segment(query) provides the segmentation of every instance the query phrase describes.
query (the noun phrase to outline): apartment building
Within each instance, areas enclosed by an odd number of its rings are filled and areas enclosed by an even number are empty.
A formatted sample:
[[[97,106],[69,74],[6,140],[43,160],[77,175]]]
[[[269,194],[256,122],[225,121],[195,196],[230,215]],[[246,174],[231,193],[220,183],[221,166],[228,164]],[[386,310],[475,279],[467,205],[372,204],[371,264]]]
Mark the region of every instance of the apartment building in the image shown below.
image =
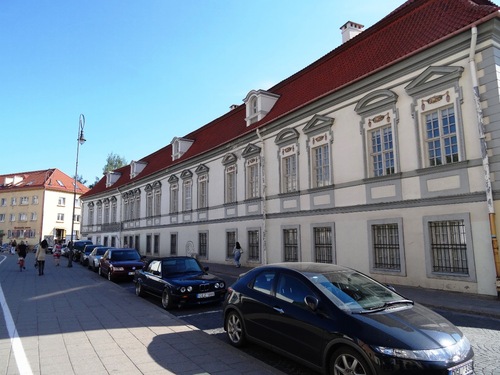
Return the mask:
[[[196,255],[205,262],[231,262],[233,246],[237,240],[245,250],[242,261],[248,265],[303,261],[338,263],[358,269],[383,282],[490,295],[498,294],[500,265],[496,241],[500,159],[500,112],[499,55],[500,19],[497,5],[485,0],[413,0],[405,3],[368,29],[351,21],[341,27],[344,43],[310,65],[269,89],[254,88],[238,105],[231,105],[228,112],[190,133],[176,137],[163,148],[106,175],[83,197],[83,235],[103,244],[136,247],[143,254],[155,256]]]
[[[34,246],[41,240],[46,238],[51,242],[57,240],[64,240],[71,235],[71,227],[74,226],[74,234],[75,238],[80,238],[80,229],[81,213],[80,196],[90,189],[79,183],[74,189],[74,179],[57,169],[49,169],[37,171],[22,172],[5,175],[0,175],[0,235],[2,244],[14,240],[18,243],[22,240],[30,246]],[[73,207],[75,201],[75,212],[74,223],[72,223]]]

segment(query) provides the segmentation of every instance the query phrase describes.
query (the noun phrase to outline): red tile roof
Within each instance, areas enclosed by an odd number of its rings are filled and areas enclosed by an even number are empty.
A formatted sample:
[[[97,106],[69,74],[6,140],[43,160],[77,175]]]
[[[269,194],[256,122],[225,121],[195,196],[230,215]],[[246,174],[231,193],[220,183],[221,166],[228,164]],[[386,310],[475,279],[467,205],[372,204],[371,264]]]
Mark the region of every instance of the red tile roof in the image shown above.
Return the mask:
[[[35,171],[14,173],[12,174],[0,175],[0,192],[20,190],[23,189],[42,189],[69,192],[74,192],[73,179],[58,169],[48,169]],[[78,182],[77,185],[77,194],[89,192],[89,188]]]
[[[306,105],[414,54],[475,25],[498,16],[499,7],[487,0],[409,0],[371,27],[300,71],[266,91],[280,96],[272,110],[259,122],[247,128],[245,120],[245,106],[241,105],[204,126],[182,137],[195,142],[179,160],[171,161],[171,146],[169,145],[139,160],[149,163],[146,167],[135,179],[140,179],[147,176],[222,145]],[[130,183],[130,167],[126,166],[117,170],[123,174],[109,189],[115,189]],[[106,190],[104,177],[84,197],[88,197],[101,193]]]

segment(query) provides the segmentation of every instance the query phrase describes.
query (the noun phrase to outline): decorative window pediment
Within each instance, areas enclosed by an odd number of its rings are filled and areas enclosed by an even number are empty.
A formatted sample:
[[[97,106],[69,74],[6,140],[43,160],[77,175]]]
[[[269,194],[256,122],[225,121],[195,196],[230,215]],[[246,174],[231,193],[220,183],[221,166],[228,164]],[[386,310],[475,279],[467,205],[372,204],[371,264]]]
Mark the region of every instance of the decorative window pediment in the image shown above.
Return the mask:
[[[297,141],[299,137],[299,133],[294,129],[293,129],[287,128],[289,129],[284,129],[278,133],[275,140],[275,144],[280,145],[287,143],[292,143],[297,142]]]
[[[181,176],[180,174],[181,179],[185,180],[186,179],[191,179],[193,175],[193,173],[189,170],[184,170],[181,174]]]
[[[146,162],[136,161],[131,161],[130,166],[130,177],[131,179],[135,178],[138,174],[142,172],[147,165],[147,163]]]
[[[195,173],[198,175],[205,174],[209,172],[209,168],[206,165],[202,164],[196,168]]]
[[[279,95],[274,94],[263,90],[251,90],[248,94],[243,100],[246,106],[246,117],[245,119],[248,126],[259,121],[267,115],[273,107],[278,99],[279,99]]]
[[[379,112],[382,110],[393,108],[399,96],[390,90],[384,89],[382,90],[377,90],[367,95],[360,100],[357,104],[355,108],[356,113],[361,116],[369,115],[375,112]]]
[[[172,147],[172,160],[176,160],[186,153],[193,143],[193,141],[188,139],[175,137],[174,138],[171,143]]]
[[[260,154],[261,148],[252,144],[249,144],[244,150],[242,154],[243,157],[246,158],[254,156]]]
[[[326,116],[316,115],[314,115],[312,119],[307,123],[303,130],[304,134],[309,134],[317,132],[321,132],[325,131],[330,130],[334,122],[334,119]]]
[[[168,182],[170,184],[174,184],[178,183],[179,179],[177,176],[173,175],[169,177]]]
[[[233,164],[236,163],[237,159],[236,155],[232,153],[225,155],[222,160],[222,164],[225,165]]]
[[[436,90],[437,87],[454,85],[460,78],[465,68],[458,66],[431,66],[423,72],[408,85],[404,88],[410,96],[417,96],[429,90]]]

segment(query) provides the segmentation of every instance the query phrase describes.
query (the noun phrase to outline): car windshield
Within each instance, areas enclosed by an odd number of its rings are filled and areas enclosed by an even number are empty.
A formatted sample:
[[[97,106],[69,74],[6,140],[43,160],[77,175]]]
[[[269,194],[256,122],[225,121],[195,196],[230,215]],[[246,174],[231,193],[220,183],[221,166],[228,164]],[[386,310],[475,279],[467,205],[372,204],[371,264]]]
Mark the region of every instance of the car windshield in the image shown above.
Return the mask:
[[[104,249],[97,249],[95,253],[95,255],[103,255],[106,251],[108,249],[102,248]]]
[[[341,309],[350,311],[356,313],[362,313],[379,311],[396,304],[406,305],[414,303],[404,298],[390,289],[370,278],[353,270],[347,270],[327,273],[304,273],[325,295]]]
[[[111,257],[112,260],[117,261],[131,261],[140,260],[140,257],[137,251],[132,251],[125,250],[121,251],[113,251]]]
[[[162,268],[165,274],[169,275],[181,273],[189,273],[193,272],[198,273],[204,271],[200,267],[198,262],[193,258],[188,258],[184,259],[170,259],[162,261]]]

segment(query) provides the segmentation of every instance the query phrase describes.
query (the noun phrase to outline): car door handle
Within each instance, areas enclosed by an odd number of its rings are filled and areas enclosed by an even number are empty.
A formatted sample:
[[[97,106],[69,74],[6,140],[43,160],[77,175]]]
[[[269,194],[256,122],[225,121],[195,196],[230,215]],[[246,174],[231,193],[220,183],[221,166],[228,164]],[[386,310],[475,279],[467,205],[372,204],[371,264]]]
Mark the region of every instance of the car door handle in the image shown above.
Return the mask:
[[[274,310],[281,314],[284,314],[284,310],[279,307],[276,306],[272,308],[274,309]]]

